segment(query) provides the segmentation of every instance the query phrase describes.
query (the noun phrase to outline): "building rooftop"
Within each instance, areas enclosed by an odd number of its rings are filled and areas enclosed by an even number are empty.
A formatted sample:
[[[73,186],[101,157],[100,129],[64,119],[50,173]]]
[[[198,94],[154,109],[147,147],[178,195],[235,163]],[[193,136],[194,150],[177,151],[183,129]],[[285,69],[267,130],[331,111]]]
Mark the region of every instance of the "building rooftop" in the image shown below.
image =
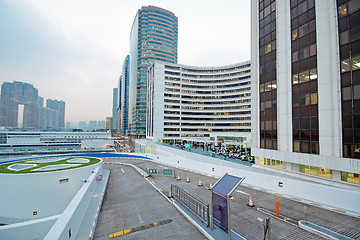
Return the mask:
[[[102,160],[96,158],[90,157],[54,157],[52,158],[47,158],[35,159],[13,162],[0,164],[0,174],[26,174],[33,173],[59,171],[66,169],[66,170],[76,168],[78,168],[95,164]]]

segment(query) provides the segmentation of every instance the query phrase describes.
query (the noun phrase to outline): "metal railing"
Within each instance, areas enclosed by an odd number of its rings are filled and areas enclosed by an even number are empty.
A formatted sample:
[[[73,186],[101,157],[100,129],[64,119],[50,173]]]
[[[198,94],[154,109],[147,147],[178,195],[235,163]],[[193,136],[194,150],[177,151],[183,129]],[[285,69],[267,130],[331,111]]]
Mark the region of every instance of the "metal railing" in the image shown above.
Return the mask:
[[[174,198],[177,200],[185,207],[209,227],[210,225],[210,216],[209,212],[210,212],[209,204],[206,204],[201,201],[188,193],[179,187],[171,184],[171,192]]]
[[[223,160],[235,163],[244,165],[251,166],[254,164],[249,162],[248,161],[242,160],[238,158],[230,157],[219,154],[213,152],[207,151],[205,151],[198,149],[182,148],[179,146],[163,143],[155,143],[157,144],[169,147],[176,149],[194,153],[198,154]]]

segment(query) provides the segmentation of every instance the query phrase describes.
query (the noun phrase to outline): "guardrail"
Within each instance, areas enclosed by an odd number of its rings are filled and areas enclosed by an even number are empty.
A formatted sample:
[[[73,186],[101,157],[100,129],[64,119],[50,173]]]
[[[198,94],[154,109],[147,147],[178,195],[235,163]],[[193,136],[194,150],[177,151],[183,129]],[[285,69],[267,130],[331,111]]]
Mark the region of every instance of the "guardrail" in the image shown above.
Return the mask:
[[[210,216],[209,211],[210,213],[209,204],[204,203],[198,199],[194,197],[179,187],[171,184],[171,192],[176,201],[177,200],[191,212],[203,222],[208,228],[210,225]]]
[[[239,164],[250,166],[251,166],[255,163],[250,162],[246,160],[242,160],[238,158],[226,156],[212,152],[200,150],[201,149],[194,149],[186,148],[174,145],[163,143],[155,143],[161,145],[168,147],[174,148],[176,149],[194,153],[202,155],[219,159]]]

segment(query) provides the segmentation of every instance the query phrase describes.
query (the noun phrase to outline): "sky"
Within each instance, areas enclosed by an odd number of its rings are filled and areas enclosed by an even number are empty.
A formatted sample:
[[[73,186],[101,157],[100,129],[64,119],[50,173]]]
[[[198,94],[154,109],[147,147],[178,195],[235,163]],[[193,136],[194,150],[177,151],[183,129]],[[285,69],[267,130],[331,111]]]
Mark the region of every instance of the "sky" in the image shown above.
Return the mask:
[[[163,8],[173,12],[178,18],[178,63],[187,65],[200,66],[221,66],[250,60],[250,0],[112,0],[0,0],[0,83],[16,81],[26,82],[34,85],[39,91],[39,95],[47,99],[54,99],[66,101],[66,120],[76,126],[79,121],[103,120],[112,114],[112,89],[117,87],[124,59],[129,53],[129,44],[130,32],[136,12],[143,6],[151,5]]]

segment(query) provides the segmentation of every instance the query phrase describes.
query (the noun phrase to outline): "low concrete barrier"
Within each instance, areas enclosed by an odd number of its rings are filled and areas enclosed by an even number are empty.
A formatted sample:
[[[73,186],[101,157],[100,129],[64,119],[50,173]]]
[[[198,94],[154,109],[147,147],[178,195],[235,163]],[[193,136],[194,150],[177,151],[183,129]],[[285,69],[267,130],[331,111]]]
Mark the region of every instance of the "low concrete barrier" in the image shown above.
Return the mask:
[[[96,176],[101,174],[102,167],[98,167],[100,168],[95,169],[88,179],[86,179],[90,182],[85,182],[82,187],[72,200],[68,206],[50,230],[45,237],[44,240],[63,239],[73,239],[72,236],[75,237],[78,230],[86,210],[88,206],[97,183]]]
[[[317,180],[311,181],[303,180],[286,175],[277,173],[271,174],[264,173],[261,170],[248,166],[197,154],[168,147],[142,140],[136,140],[142,144],[154,146],[154,150],[155,154],[147,153],[147,155],[153,159],[153,161],[175,167],[187,169],[207,175],[216,177],[220,177],[227,172],[230,174],[241,177],[246,177],[244,184],[272,191],[278,193],[281,197],[282,193],[293,197],[308,200],[309,203],[316,206],[327,205],[329,210],[342,213],[352,212],[352,215],[360,217],[360,191],[351,190],[314,182]],[[280,187],[279,182],[282,183]]]
[[[61,215],[54,215],[54,216],[38,219],[19,223],[11,224],[3,226],[0,227],[0,239],[43,239],[49,230],[54,224],[58,219]]]

